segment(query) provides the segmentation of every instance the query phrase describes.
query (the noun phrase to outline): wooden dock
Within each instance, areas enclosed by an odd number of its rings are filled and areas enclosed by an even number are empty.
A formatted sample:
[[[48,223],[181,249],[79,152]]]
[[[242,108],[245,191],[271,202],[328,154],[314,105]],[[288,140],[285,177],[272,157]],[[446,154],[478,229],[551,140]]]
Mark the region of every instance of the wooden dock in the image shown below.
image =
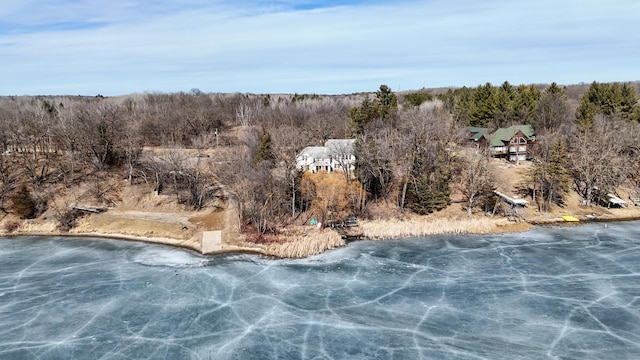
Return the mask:
[[[520,206],[524,207],[529,203],[527,200],[521,199],[513,198],[507,195],[496,190],[494,190],[494,193],[504,200],[507,203],[513,206]]]

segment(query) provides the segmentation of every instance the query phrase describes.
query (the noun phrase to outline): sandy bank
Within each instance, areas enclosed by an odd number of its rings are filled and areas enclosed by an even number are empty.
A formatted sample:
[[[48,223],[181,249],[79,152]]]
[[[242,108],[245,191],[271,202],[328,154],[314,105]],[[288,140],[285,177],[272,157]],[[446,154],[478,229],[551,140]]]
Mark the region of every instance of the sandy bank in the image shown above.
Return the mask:
[[[518,222],[500,218],[480,215],[472,217],[442,214],[436,216],[409,217],[402,220],[394,219],[361,220],[359,226],[340,233],[331,229],[318,229],[313,226],[300,226],[283,229],[279,237],[263,243],[248,242],[240,236],[227,237],[206,254],[241,253],[251,253],[280,258],[303,258],[345,245],[345,236],[376,240],[391,239],[449,234],[485,234],[526,231],[537,225],[565,223],[560,213],[535,213]],[[183,248],[202,253],[202,231],[210,230],[189,222],[190,214],[148,213],[142,212],[114,212],[87,217],[69,232],[58,231],[53,221],[33,220],[21,221],[16,229],[7,232],[9,222],[18,223],[16,219],[6,218],[0,221],[0,235],[9,236],[35,235],[49,236],[99,237],[161,244]],[[589,208],[582,213],[572,213],[582,221],[619,221],[640,219],[640,206],[620,209]]]

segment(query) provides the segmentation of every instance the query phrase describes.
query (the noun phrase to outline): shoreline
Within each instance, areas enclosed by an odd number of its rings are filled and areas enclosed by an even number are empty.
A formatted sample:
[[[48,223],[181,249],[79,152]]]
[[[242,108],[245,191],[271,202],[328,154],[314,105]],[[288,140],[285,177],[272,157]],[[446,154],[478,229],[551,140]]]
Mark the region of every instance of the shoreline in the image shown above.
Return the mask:
[[[280,259],[305,258],[347,245],[353,241],[364,240],[382,241],[387,240],[398,240],[414,237],[426,237],[451,234],[493,234],[516,233],[530,230],[538,226],[566,225],[573,226],[588,223],[634,221],[640,221],[640,208],[632,208],[617,214],[587,218],[583,215],[578,215],[580,222],[567,222],[555,213],[550,213],[543,217],[536,217],[516,222],[503,218],[478,217],[449,219],[445,218],[429,219],[425,217],[419,217],[407,219],[371,220],[362,220],[360,225],[342,232],[331,229],[318,229],[310,227],[303,227],[297,233],[285,235],[282,242],[267,244],[254,244],[243,242],[239,245],[221,243],[217,249],[203,254],[201,241],[202,229],[188,239],[156,236],[133,235],[124,233],[102,232],[72,232],[19,230],[12,232],[3,231],[0,236],[7,238],[32,236],[43,237],[96,238],[130,241],[164,245],[191,251],[203,256],[210,256],[230,254],[250,254]]]
[[[149,237],[123,234],[90,232],[86,233],[38,232],[19,231],[17,232],[0,234],[0,238],[37,237],[51,237],[74,238],[93,238],[113,240],[121,240],[140,243],[155,244],[186,250],[202,256],[210,256],[230,254],[250,254],[268,256],[272,256],[258,248],[249,248],[227,245],[221,249],[211,253],[203,254],[198,248],[178,243],[185,240],[166,237]]]

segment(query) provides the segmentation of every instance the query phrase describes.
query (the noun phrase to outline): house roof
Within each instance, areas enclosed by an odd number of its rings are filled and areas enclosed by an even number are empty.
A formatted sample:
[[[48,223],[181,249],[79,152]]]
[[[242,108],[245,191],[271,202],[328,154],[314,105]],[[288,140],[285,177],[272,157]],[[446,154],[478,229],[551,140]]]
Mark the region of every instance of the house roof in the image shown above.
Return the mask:
[[[311,147],[306,147],[302,150],[298,156],[299,157],[301,157],[305,155],[311,158],[316,159],[328,158],[330,154],[329,155],[329,150],[327,147],[309,146]]]
[[[484,137],[486,138],[488,133],[489,133],[489,129],[485,128],[475,127],[467,127],[467,130],[470,134],[470,139],[477,141]]]
[[[534,135],[534,131],[531,125],[514,125],[509,127],[496,129],[493,133],[489,134],[488,139],[491,146],[503,146],[505,142],[509,142],[519,131],[528,139],[532,139],[530,138]]]
[[[328,159],[336,155],[347,153],[353,153],[354,143],[355,145],[355,139],[330,139],[325,141],[325,146],[313,146],[305,147],[298,155],[298,157],[307,156],[313,159]]]

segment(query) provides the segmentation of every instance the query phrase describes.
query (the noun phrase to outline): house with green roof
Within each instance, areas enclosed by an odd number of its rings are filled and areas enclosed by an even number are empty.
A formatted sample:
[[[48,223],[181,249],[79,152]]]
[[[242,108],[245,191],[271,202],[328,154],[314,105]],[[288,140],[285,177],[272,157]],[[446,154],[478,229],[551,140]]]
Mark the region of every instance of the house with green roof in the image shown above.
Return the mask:
[[[474,127],[467,127],[467,134],[469,141],[475,143],[477,148],[488,147],[490,154],[495,157],[505,158],[512,162],[517,162],[529,159],[535,156],[537,147],[535,133],[531,125],[514,125],[506,128],[493,129]]]

